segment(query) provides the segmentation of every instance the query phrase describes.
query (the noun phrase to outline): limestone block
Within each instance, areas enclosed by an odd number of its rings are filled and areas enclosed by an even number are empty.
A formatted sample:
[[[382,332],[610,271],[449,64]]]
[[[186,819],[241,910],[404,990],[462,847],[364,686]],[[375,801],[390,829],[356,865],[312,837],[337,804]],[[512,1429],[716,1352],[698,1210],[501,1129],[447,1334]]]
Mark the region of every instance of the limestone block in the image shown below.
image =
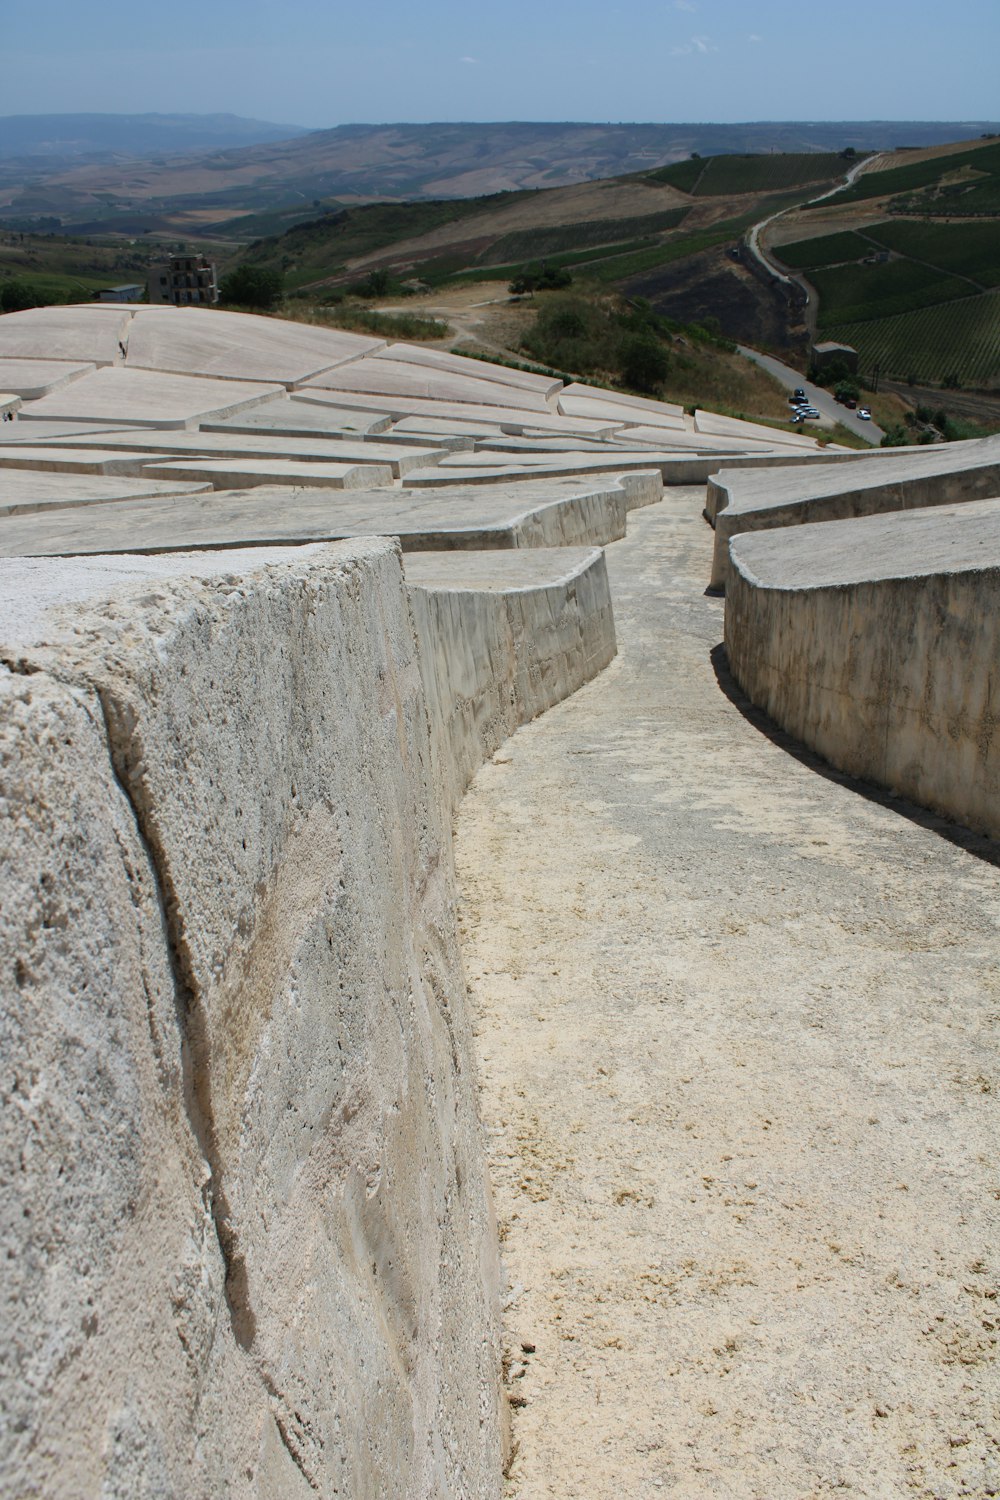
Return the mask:
[[[128,368],[247,381],[278,382],[286,387],[332,368],[356,360],[383,347],[383,339],[257,315],[202,308],[137,307],[128,332],[126,364]]]
[[[0,516],[14,516],[94,504],[117,503],[142,498],[161,498],[169,496],[205,493],[211,490],[210,484],[162,483],[118,477],[104,478],[99,476],[40,473],[29,471],[0,469]]]
[[[0,389],[14,393],[26,401],[35,400],[86,374],[92,373],[96,366],[92,363],[84,363],[43,359],[22,359],[0,358]]]
[[[5,1227],[18,1267],[23,1336],[4,1350],[18,1377],[17,1450],[5,1443],[2,1488],[16,1494],[372,1495],[498,1497],[500,1486],[497,1266],[478,1132],[448,833],[432,766],[427,711],[397,547],[377,541],[343,546],[158,558],[6,564],[0,594],[0,636],[15,743],[4,755],[3,847],[20,855],[5,877],[5,904],[14,914],[4,966],[5,1086],[16,1095],[4,1117],[4,1177],[30,1172],[30,1194],[7,1194]]]
[[[221,417],[245,410],[280,393],[280,385],[216,380],[118,367],[101,368],[32,403],[20,420],[53,419],[104,422],[120,427],[127,421],[165,429],[188,427],[211,416]],[[3,329],[0,325],[0,351]]]
[[[786,730],[846,773],[871,780],[993,837],[1000,835],[1000,744],[996,732],[994,677],[1000,645],[1000,499],[740,535],[731,544],[732,564],[726,598],[725,639],[732,672],[750,699]]]
[[[660,498],[662,487],[656,470],[614,477],[600,475],[591,480],[566,480],[415,490],[370,490],[358,493],[262,486],[245,491],[223,491],[197,499],[137,500],[125,505],[90,505],[84,518],[71,511],[11,517],[0,523],[0,556],[38,556],[160,552],[265,544],[287,545],[377,534],[398,536],[404,550],[482,549],[601,545],[625,535],[627,510]]]
[[[393,470],[389,464],[368,464],[301,462],[270,458],[242,459],[234,458],[142,463],[140,472],[145,478],[208,483],[217,490],[245,489],[260,486],[294,486],[298,488],[327,488],[341,490],[364,490],[392,484]]]
[[[570,549],[494,554],[413,554],[406,559],[406,575],[421,651],[421,667],[445,799],[454,809],[474,773],[512,732],[590,680],[614,658],[616,647],[610,593],[603,551]]]
[[[325,390],[314,384],[297,388],[293,398],[303,401],[387,413],[399,422],[413,416],[445,421],[451,429],[453,422],[484,422],[500,426],[503,431],[515,434],[526,431],[573,433],[588,436],[610,436],[620,424],[614,421],[568,417],[542,409],[522,409],[507,405],[501,406],[491,401],[491,392],[486,392],[478,401],[422,398],[414,395],[399,396],[383,391],[379,394],[355,389],[340,392]]]
[[[725,501],[716,511],[712,588],[724,588],[728,574],[728,548],[731,537],[746,531],[779,528],[810,522],[824,522],[879,513],[989,498],[1000,493],[1000,443],[987,439],[900,454],[895,449],[860,455],[845,468],[791,469],[772,476],[737,476],[715,487],[716,502]]]
[[[77,452],[98,446],[127,453],[146,453],[152,457],[191,456],[209,459],[240,459],[245,458],[325,463],[380,463],[390,466],[395,477],[400,477],[412,468],[434,464],[449,451],[429,445],[381,441],[359,437],[306,436],[295,437],[272,433],[241,434],[230,432],[214,432],[204,424],[198,431],[169,433],[123,431],[104,439],[99,435],[79,439]],[[50,446],[53,454],[70,445],[70,440],[54,439]]]
[[[300,384],[297,392],[319,388],[327,391],[424,399],[438,399],[458,403],[485,404],[500,408],[509,407],[546,413],[550,410],[543,391],[503,383],[476,375],[458,374],[450,370],[389,357],[376,357],[355,362],[348,366],[328,371]]]
[[[132,312],[118,304],[52,306],[5,314],[0,322],[0,358],[71,362],[89,362],[99,366],[110,366],[121,360],[121,345],[127,338]]]
[[[508,366],[468,357],[448,351],[427,348],[423,346],[404,343],[393,343],[379,351],[375,358],[427,366],[433,369],[540,393],[548,399],[562,389],[562,381],[549,375],[516,369]]]

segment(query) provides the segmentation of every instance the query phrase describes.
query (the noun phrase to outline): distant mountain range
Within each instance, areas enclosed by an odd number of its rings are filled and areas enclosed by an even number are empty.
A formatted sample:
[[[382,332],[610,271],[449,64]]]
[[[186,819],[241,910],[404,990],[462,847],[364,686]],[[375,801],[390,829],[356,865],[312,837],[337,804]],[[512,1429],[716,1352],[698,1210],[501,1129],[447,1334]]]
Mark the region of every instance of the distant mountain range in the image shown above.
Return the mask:
[[[90,116],[0,118],[0,222],[22,229],[40,227],[90,233],[200,233],[231,225],[238,234],[240,217],[294,207],[302,210],[376,200],[464,198],[505,191],[567,186],[670,164],[690,156],[776,151],[790,153],[920,147],[996,133],[995,122],[761,122],[738,124],[471,123],[352,125],[311,132],[228,116]]]
[[[57,163],[111,154],[144,157],[161,154],[183,154],[251,146],[306,134],[303,127],[244,118],[230,114],[195,115],[183,114],[150,114],[132,115],[88,114],[18,115],[0,117],[0,158],[39,157]]]

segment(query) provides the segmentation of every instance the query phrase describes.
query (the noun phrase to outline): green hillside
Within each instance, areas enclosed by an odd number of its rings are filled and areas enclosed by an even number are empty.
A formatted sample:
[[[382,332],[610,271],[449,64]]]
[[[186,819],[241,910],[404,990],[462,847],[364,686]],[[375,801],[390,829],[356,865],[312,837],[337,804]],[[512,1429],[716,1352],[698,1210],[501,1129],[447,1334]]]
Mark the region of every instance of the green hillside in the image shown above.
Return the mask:
[[[731,196],[749,193],[771,193],[806,184],[822,185],[844,175],[850,163],[836,153],[771,153],[748,155],[731,154],[692,159],[646,174],[650,180],[673,186],[695,197]]]
[[[1000,144],[981,146],[881,171],[875,170],[862,173],[850,187],[837,194],[835,204],[839,205],[882,197],[891,197],[890,210],[934,215],[973,216],[1000,213]]]

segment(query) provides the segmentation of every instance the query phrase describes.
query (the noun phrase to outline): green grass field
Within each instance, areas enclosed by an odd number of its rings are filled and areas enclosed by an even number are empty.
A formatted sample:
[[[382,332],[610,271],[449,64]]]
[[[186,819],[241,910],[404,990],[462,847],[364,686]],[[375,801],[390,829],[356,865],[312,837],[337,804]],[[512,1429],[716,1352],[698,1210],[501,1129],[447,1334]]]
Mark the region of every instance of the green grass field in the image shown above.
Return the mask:
[[[858,348],[865,373],[879,363],[883,374],[907,381],[912,375],[918,382],[937,384],[955,374],[963,384],[983,388],[1000,385],[1000,292],[993,292],[898,316],[858,322],[839,322],[824,330],[827,336]]]

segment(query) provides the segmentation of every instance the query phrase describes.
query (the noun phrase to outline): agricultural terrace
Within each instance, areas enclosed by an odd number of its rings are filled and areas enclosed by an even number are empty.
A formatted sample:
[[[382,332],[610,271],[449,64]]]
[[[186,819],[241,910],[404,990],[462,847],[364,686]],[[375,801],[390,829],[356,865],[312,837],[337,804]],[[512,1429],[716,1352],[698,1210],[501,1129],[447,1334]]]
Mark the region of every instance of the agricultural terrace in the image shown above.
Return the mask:
[[[901,200],[896,206],[901,212],[916,207],[920,212],[965,216],[1000,212],[1000,145],[992,144],[880,171],[874,170],[862,174],[833,200],[838,205],[875,198],[919,195],[917,203]]]
[[[973,289],[967,280],[945,275],[934,267],[904,258],[880,265],[870,266],[854,263],[811,270],[810,279],[820,298],[819,327],[825,331],[834,323],[874,320],[905,313],[954,299],[967,297]]]
[[[832,324],[824,330],[828,336],[858,349],[864,370],[880,366],[882,375],[936,384],[954,377],[964,385],[984,388],[1000,385],[1000,292],[993,292],[893,317]]]
[[[695,197],[724,196],[781,191],[804,184],[829,182],[844,174],[847,169],[846,161],[835,153],[775,153],[746,155],[728,154],[689,160],[646,174],[649,180],[668,184]]]

